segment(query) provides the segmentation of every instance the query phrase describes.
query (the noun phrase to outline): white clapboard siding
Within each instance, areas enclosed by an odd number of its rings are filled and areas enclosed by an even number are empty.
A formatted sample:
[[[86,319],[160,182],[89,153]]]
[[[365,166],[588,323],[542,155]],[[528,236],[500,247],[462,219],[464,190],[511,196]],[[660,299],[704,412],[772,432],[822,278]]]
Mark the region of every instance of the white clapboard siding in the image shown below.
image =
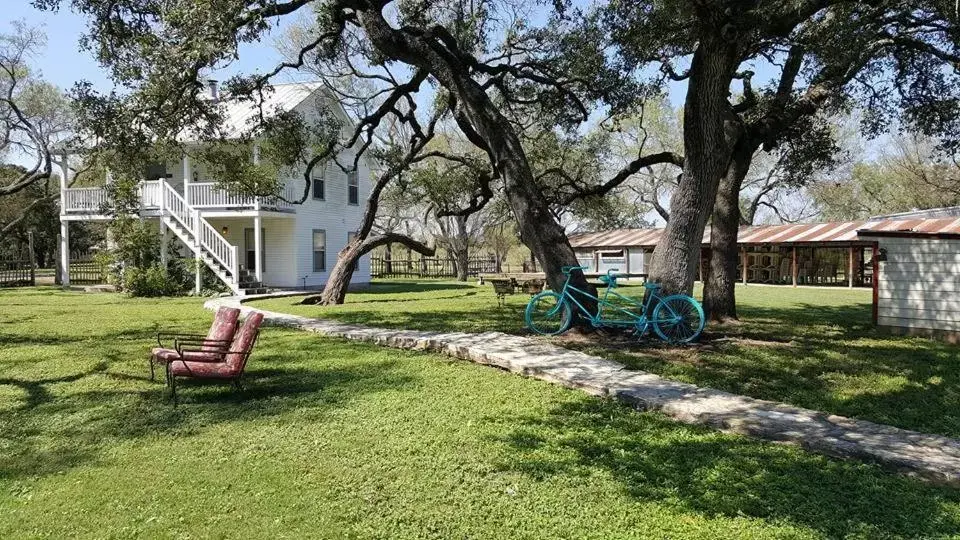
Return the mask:
[[[370,192],[370,172],[366,159],[360,159],[358,165],[359,195],[359,205],[348,205],[347,175],[333,162],[328,162],[324,168],[325,194],[324,200],[314,200],[311,194],[297,210],[295,232],[295,252],[297,286],[318,287],[324,284],[337,259],[338,252],[345,246],[350,233],[359,229],[365,205]],[[326,232],[326,270],[322,272],[313,272],[313,232],[316,228]],[[359,269],[355,271],[351,280],[352,284],[368,283],[370,279],[370,265],[369,256],[363,256],[359,262]],[[322,117],[318,116],[313,102],[309,99],[296,109],[309,121],[322,121]],[[352,154],[344,153],[337,158],[343,164],[352,163]],[[334,111],[345,125],[351,125],[349,120],[338,109]],[[303,170],[299,170],[293,177],[303,179]]]
[[[910,308],[937,311],[943,310],[956,311],[960,312],[960,297],[938,296],[927,295],[921,292],[916,292],[909,294],[886,295],[882,294],[878,296],[878,306],[882,314],[888,309]]]
[[[960,331],[960,321],[947,321],[932,319],[917,319],[880,316],[878,318],[878,325],[883,326],[890,326],[906,328],[918,328],[934,330],[956,331]]]
[[[902,275],[915,276],[919,274],[937,274],[960,275],[960,264],[944,261],[922,262],[910,262],[894,261],[889,263],[885,262],[880,263],[881,270],[893,275]]]
[[[880,247],[886,251],[886,261],[879,263],[878,296],[878,324],[882,326],[952,331],[960,331],[960,240],[931,238],[881,237],[878,241]]]
[[[917,291],[921,291],[929,295],[955,294],[960,295],[960,284],[954,278],[948,281],[920,280],[896,280],[886,279],[882,274],[878,289],[881,294],[890,292]]]

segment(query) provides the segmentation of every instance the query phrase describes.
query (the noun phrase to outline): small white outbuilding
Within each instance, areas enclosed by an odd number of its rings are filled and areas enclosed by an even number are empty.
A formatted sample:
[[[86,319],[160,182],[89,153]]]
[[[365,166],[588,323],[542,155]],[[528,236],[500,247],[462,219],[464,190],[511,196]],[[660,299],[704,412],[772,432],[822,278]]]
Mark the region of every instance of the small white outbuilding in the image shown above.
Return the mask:
[[[873,319],[879,327],[901,334],[922,335],[943,339],[952,343],[960,343],[960,218],[918,220],[896,230],[858,230],[859,238],[875,240],[877,264],[873,295]]]

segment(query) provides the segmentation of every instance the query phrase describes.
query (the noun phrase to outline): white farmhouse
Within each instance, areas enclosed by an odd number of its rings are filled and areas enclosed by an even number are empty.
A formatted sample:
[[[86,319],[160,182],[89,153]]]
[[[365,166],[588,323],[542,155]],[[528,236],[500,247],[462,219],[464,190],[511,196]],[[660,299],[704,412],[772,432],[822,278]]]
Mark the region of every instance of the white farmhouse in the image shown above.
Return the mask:
[[[279,199],[236,195],[217,188],[217,179],[185,154],[179,161],[156,164],[140,184],[141,216],[156,221],[164,240],[174,236],[238,295],[253,292],[265,287],[284,288],[317,288],[324,284],[340,250],[359,227],[364,204],[369,192],[369,167],[364,159],[359,160],[358,172],[346,174],[333,162],[314,168],[308,199],[302,204],[291,204]],[[105,221],[111,218],[102,211],[107,201],[107,190],[102,187],[67,188],[69,181],[68,154],[61,155],[61,242],[61,269],[69,266],[69,225],[75,221]],[[319,121],[316,104],[319,99],[332,104],[346,130],[351,128],[351,120],[330,99],[319,83],[276,84],[263,105],[263,111],[296,111],[308,120]],[[240,133],[255,112],[250,104],[224,100],[228,132]],[[304,188],[303,169],[284,172],[284,199],[299,200]],[[352,283],[367,283],[370,278],[369,260],[364,256],[354,274]],[[352,162],[351,155],[340,156],[341,163]],[[69,285],[69,272],[63,272],[63,285]],[[187,148],[199,142],[186,140]]]

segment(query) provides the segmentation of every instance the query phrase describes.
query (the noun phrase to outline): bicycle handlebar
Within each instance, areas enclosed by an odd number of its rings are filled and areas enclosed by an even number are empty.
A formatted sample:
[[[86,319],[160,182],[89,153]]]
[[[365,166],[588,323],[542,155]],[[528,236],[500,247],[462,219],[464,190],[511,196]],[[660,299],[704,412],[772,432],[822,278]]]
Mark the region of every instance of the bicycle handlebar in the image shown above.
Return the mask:
[[[562,273],[566,275],[570,275],[570,273],[574,270],[589,270],[589,267],[575,266],[565,266],[561,268]]]

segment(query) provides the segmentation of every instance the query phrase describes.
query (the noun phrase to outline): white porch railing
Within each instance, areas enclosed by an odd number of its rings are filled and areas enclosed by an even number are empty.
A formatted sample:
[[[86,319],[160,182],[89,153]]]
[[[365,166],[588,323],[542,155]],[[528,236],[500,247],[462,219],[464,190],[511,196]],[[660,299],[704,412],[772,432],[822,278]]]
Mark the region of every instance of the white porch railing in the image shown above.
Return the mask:
[[[165,209],[188,231],[192,234],[195,230],[195,215],[187,205],[183,198],[170,184],[161,181],[162,191],[162,204],[161,208]]]
[[[293,211],[297,205],[287,202],[279,197],[257,197],[234,194],[216,187],[216,183],[192,183],[188,185],[190,203],[189,208],[196,208],[206,210],[220,209],[227,210],[255,210],[259,209]],[[62,205],[65,213],[100,214],[109,201],[108,191],[102,187],[85,187],[65,189]],[[170,190],[181,200],[185,200],[169,183],[161,180],[140,182],[139,189],[142,210],[157,210],[168,206],[164,204],[168,197],[165,190]],[[290,200],[298,200],[302,195],[302,187],[287,184],[281,192],[283,199]],[[185,212],[188,207],[184,201],[183,206]]]
[[[217,187],[216,183],[209,182],[205,183],[192,183],[188,185],[190,205],[197,208],[245,208],[249,209],[268,208],[281,209],[285,210],[294,208],[294,205],[275,197],[267,197],[263,198],[233,193]],[[288,200],[299,198],[299,194],[295,194],[287,185],[283,192],[283,196]]]
[[[154,181],[145,181],[140,183],[140,195],[142,208],[147,209],[156,209],[161,208],[162,186],[167,184],[159,179]]]
[[[237,246],[233,245],[220,234],[209,222],[201,218],[198,220],[199,226],[199,235],[201,244],[224,268],[228,270],[235,281],[239,281],[239,264],[237,252]]]
[[[84,188],[71,188],[67,189],[64,195],[62,203],[64,211],[69,212],[81,212],[86,213],[99,214],[106,205],[108,201],[108,193],[105,188],[97,187],[86,187]]]

